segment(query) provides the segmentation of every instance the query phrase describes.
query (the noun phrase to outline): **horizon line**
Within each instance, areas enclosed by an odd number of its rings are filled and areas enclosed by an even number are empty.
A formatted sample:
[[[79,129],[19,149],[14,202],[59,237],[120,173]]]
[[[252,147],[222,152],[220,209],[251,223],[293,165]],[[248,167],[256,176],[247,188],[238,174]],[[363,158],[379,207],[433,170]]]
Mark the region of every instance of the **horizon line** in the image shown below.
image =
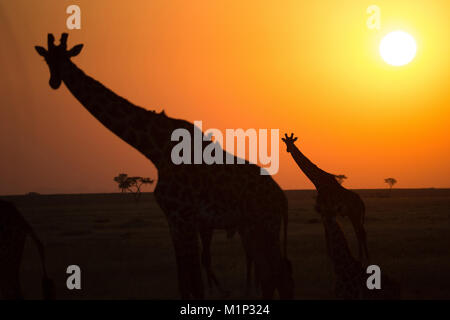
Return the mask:
[[[119,191],[117,192],[95,192],[79,193],[73,192],[75,193],[46,193],[32,192],[16,194],[6,194],[0,195],[0,197],[7,197],[24,196],[35,195],[40,196],[38,195],[46,196],[69,195],[104,195],[123,194]],[[391,191],[400,190],[450,190],[450,187],[437,187],[439,188],[433,187],[418,187],[416,188],[392,188]],[[345,188],[351,190],[391,190],[388,188]],[[316,191],[316,189],[281,189],[284,191]],[[150,191],[148,192],[141,192],[141,194],[153,194],[155,191]],[[129,195],[129,192],[125,193]]]

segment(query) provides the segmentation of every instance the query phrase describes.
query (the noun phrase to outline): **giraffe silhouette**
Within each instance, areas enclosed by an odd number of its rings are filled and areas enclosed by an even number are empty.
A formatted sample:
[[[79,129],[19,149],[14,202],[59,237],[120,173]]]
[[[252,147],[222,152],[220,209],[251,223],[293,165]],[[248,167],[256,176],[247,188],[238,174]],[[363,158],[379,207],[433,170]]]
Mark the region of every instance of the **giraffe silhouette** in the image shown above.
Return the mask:
[[[43,273],[42,284],[44,299],[54,299],[54,285],[52,280],[48,277],[45,262],[45,253],[43,245],[31,227],[12,203],[0,199],[0,292],[5,299],[12,300],[22,300],[23,296],[20,283],[20,268],[26,237],[30,236],[36,245],[41,259]]]
[[[334,289],[336,298],[348,300],[363,299],[400,299],[400,285],[390,277],[382,273],[381,278],[381,289],[375,289],[369,290],[366,284],[367,276],[361,263],[353,257],[349,248],[345,235],[336,219],[336,215],[331,211],[322,211],[321,215],[324,228],[327,250],[328,254],[333,266],[333,271],[335,280]]]
[[[63,33],[58,46],[54,44],[54,35],[48,34],[48,48],[35,47],[36,51],[44,58],[50,70],[50,87],[57,90],[63,82],[75,98],[100,122],[120,138],[143,154],[156,166],[158,173],[158,181],[153,194],[157,202],[167,219],[176,257],[179,290],[182,299],[204,299],[204,292],[198,238],[201,224],[213,229],[245,228],[250,243],[249,249],[257,271],[261,278],[263,299],[272,299],[276,290],[283,299],[293,298],[293,281],[285,266],[287,264],[286,249],[281,250],[280,238],[281,220],[287,210],[287,200],[284,193],[271,176],[260,174],[261,168],[247,162],[237,165],[205,164],[192,165],[188,164],[175,165],[171,158],[171,151],[177,142],[171,141],[172,132],[176,129],[185,129],[194,137],[194,131],[200,130],[187,121],[168,117],[164,112],[158,113],[138,107],[111,91],[99,82],[88,76],[72,62],[71,58],[81,53],[83,45],[77,45],[67,51],[67,42],[68,34]],[[199,214],[202,200],[214,205],[207,214]],[[192,140],[190,150],[196,150]],[[286,229],[283,246],[286,248]],[[236,164],[238,159],[232,155]],[[192,164],[195,157],[191,154]],[[204,146],[213,142],[204,142]]]
[[[292,133],[289,137],[286,133],[283,139],[287,147],[287,152],[291,154],[296,163],[308,178],[314,185],[318,193],[315,207],[318,212],[325,211],[336,211],[339,215],[348,217],[352,224],[358,241],[359,253],[359,258],[361,262],[364,256],[368,261],[369,257],[366,233],[364,226],[365,206],[359,195],[345,188],[337,182],[335,175],[326,172],[315,165],[296,147],[295,142],[297,139]]]

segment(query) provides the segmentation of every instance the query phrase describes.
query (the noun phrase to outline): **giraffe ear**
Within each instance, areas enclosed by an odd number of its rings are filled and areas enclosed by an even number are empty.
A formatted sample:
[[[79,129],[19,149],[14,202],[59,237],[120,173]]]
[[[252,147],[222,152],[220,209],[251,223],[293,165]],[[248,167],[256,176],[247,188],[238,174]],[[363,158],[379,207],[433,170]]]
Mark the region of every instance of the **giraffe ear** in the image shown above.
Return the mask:
[[[47,56],[47,50],[44,48],[40,46],[35,46],[35,50],[37,51],[40,56],[45,57]]]
[[[71,48],[68,52],[69,57],[73,57],[78,55],[81,51],[83,47],[83,44],[82,44],[74,46],[72,49]]]

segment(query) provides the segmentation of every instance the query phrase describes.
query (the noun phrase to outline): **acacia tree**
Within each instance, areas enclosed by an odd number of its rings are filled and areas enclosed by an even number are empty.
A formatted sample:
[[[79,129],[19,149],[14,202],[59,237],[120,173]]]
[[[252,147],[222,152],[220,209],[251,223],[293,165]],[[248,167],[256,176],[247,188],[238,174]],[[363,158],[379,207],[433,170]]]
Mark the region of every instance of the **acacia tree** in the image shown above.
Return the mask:
[[[151,179],[138,176],[130,177],[129,178],[127,174],[121,173],[123,174],[120,174],[116,177],[114,177],[114,181],[119,184],[118,185],[119,189],[121,189],[123,193],[127,192],[127,191],[132,194],[133,194],[135,201],[138,202],[140,198],[141,194],[141,187],[144,185],[151,184],[155,181]]]
[[[344,181],[345,180],[347,179],[346,175],[342,174],[340,175],[335,175],[335,177],[338,183],[342,185]]]
[[[141,188],[142,186],[147,184],[151,184],[155,181],[149,178],[145,178],[137,176],[135,177],[130,177],[127,179],[130,185],[131,186],[127,189],[134,195],[136,202],[139,201],[141,194]]]
[[[128,175],[124,173],[120,173],[118,176],[114,177],[114,181],[119,184],[118,185],[119,189],[121,189],[122,193],[125,193],[130,186],[128,178]]]
[[[384,182],[388,184],[390,188],[389,189],[389,194],[390,194],[393,187],[397,182],[398,181],[394,178],[387,178],[383,180],[386,181]]]

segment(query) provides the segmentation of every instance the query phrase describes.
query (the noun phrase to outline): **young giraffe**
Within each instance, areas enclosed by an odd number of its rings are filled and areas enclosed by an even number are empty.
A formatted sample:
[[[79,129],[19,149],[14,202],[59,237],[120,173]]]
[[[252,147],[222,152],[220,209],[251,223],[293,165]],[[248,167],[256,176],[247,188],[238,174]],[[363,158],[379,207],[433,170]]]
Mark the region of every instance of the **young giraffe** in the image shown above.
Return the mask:
[[[48,49],[37,46],[36,50],[45,60],[50,70],[50,87],[57,90],[63,82],[72,94],[92,115],[106,127],[153,162],[158,171],[158,182],[154,192],[155,199],[167,218],[176,256],[179,290],[182,298],[204,299],[204,291],[202,279],[198,238],[200,222],[216,229],[244,228],[249,235],[249,249],[261,279],[263,299],[271,299],[277,289],[282,298],[292,298],[292,279],[284,267],[286,256],[281,253],[280,240],[281,217],[287,212],[287,200],[282,190],[270,176],[261,174],[261,168],[248,162],[239,165],[203,164],[190,165],[186,164],[175,165],[171,158],[172,149],[179,142],[171,141],[172,133],[177,129],[186,129],[192,137],[199,134],[204,137],[194,125],[186,121],[168,117],[164,112],[158,113],[138,107],[108,89],[99,82],[88,76],[72,62],[71,58],[81,53],[82,45],[78,45],[67,51],[67,34],[63,34],[59,45],[55,46],[53,34],[48,34]],[[200,202],[205,200],[215,204],[209,215],[199,215]],[[197,151],[192,140],[191,147],[195,154],[183,155],[191,158],[191,164],[196,159]],[[241,200],[234,209],[230,207],[239,194]],[[204,147],[217,146],[212,142],[205,142]],[[215,152],[224,155],[224,151],[214,148]],[[237,164],[237,157],[231,157]]]
[[[355,231],[359,246],[359,258],[361,262],[364,256],[368,261],[369,255],[367,245],[367,239],[364,224],[365,207],[364,203],[358,194],[347,189],[338,183],[334,175],[326,172],[316,166],[295,146],[296,137],[292,134],[289,137],[286,133],[284,138],[281,139],[286,143],[287,149],[299,167],[314,185],[318,192],[316,203],[316,209],[325,211],[330,210],[337,211],[339,215],[349,217]]]
[[[43,272],[42,284],[44,299],[50,299],[54,298],[54,288],[53,281],[48,277],[45,264],[45,260],[44,247],[31,227],[12,203],[0,199],[0,293],[5,299],[12,300],[23,299],[20,283],[20,268],[26,237],[30,236],[37,246],[41,261]]]
[[[348,300],[363,299],[400,299],[400,285],[389,277],[383,273],[381,277],[381,289],[368,289],[366,283],[368,276],[362,266],[361,262],[357,261],[352,255],[343,231],[336,219],[336,215],[332,211],[320,212],[325,231],[326,244],[329,257],[332,263],[335,279],[335,284],[334,288],[336,298]]]

